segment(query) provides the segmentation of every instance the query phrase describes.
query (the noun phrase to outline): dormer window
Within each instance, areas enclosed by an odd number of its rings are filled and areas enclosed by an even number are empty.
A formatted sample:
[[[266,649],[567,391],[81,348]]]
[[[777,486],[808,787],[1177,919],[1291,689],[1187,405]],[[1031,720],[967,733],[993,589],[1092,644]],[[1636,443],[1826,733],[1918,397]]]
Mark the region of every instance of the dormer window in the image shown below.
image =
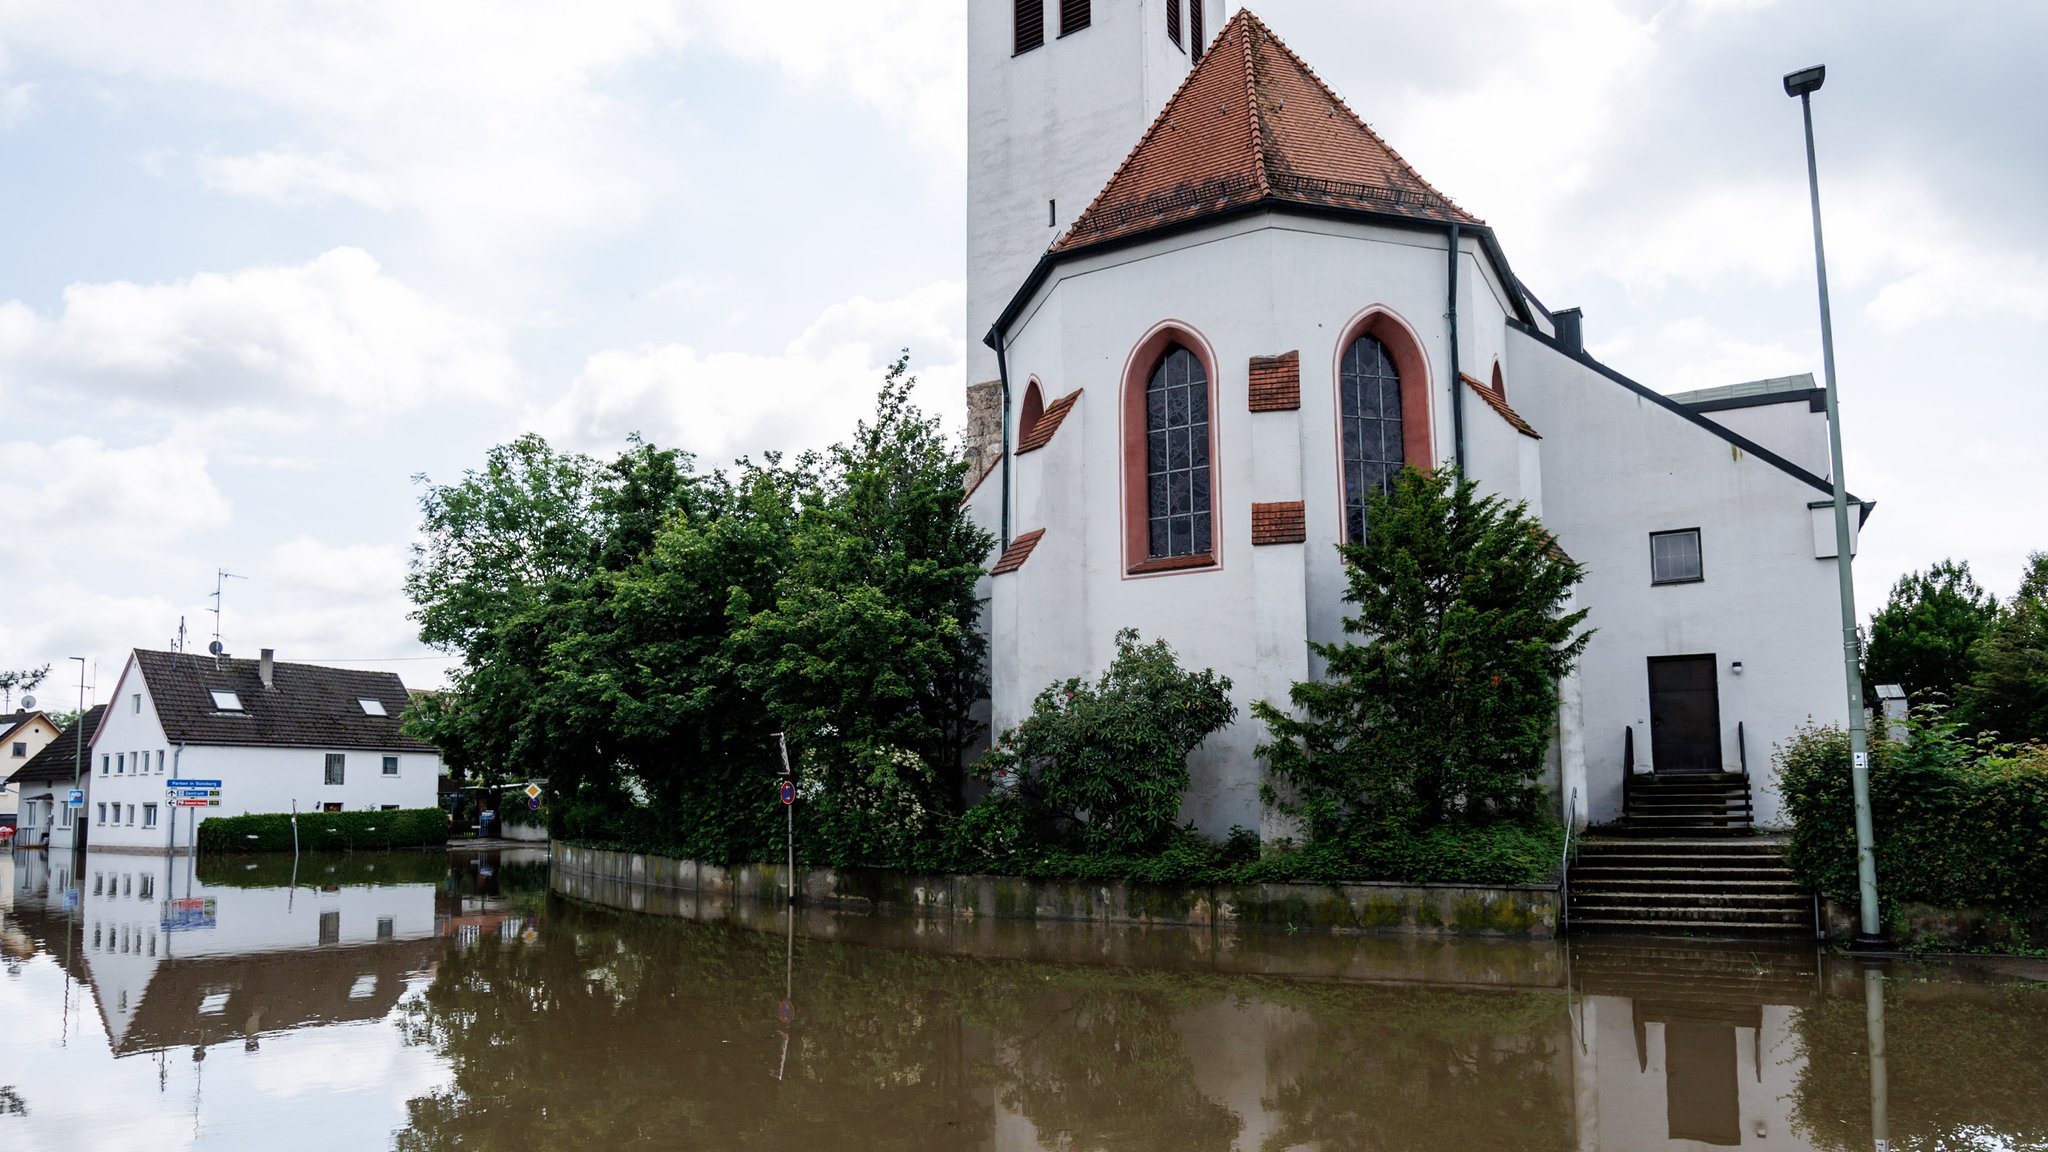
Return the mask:
[[[369,698],[361,698],[357,702],[365,715],[382,717],[389,715],[381,701]]]
[[[231,691],[214,690],[210,692],[216,710],[222,712],[238,712],[243,711],[243,706],[237,694]]]

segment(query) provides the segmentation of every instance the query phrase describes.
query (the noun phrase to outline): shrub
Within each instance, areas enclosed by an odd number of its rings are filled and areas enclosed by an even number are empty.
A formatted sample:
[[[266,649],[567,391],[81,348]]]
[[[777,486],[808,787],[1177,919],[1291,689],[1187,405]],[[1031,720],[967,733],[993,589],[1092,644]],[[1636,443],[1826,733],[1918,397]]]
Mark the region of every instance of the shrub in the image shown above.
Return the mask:
[[[1404,468],[1390,493],[1373,493],[1365,542],[1342,547],[1349,583],[1345,598],[1358,607],[1343,628],[1363,641],[1313,647],[1329,663],[1326,681],[1296,683],[1289,696],[1300,719],[1262,701],[1252,707],[1273,735],[1259,750],[1286,791],[1265,786],[1266,801],[1301,817],[1312,841],[1339,838],[1364,847],[1390,829],[1534,819],[1540,807],[1536,782],[1556,717],[1559,680],[1569,672],[1591,636],[1577,630],[1586,612],[1565,610],[1580,567],[1559,551],[1524,505],[1479,495],[1475,484],[1452,473],[1426,473]]]
[[[1126,629],[1116,635],[1117,654],[1104,674],[1092,684],[1077,677],[1048,687],[1036,698],[1030,717],[1002,735],[999,746],[981,761],[982,776],[1001,789],[1011,789],[1028,808],[1049,823],[1055,838],[1067,838],[1088,852],[1140,853],[1159,848],[1174,829],[1189,780],[1187,757],[1203,740],[1235,719],[1236,709],[1228,697],[1231,681],[1209,669],[1195,674],[1181,669],[1166,641],[1141,644],[1136,630]]]
[[[298,848],[304,851],[322,851],[437,846],[447,843],[450,825],[448,813],[438,807],[422,809],[298,813]],[[203,819],[197,830],[197,847],[202,852],[291,852],[295,848],[291,813],[263,813]]]
[[[1879,890],[1888,912],[1898,901],[2022,912],[2048,906],[2048,784],[2048,747],[1996,747],[1963,739],[1956,724],[1924,710],[1909,721],[1910,737],[1906,743],[1879,742],[1873,745],[1870,781]],[[1841,729],[1808,727],[1781,750],[1776,767],[1782,794],[1795,823],[1787,859],[1805,882],[1836,899],[1854,899],[1858,891],[1849,741]]]

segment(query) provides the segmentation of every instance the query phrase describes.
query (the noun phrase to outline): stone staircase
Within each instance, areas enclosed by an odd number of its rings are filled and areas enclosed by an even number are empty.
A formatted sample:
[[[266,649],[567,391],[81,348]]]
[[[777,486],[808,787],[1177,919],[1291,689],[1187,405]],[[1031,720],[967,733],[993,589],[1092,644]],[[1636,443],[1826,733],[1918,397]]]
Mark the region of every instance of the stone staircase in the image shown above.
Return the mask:
[[[1632,776],[1626,789],[1624,818],[1607,831],[1620,836],[1659,837],[1749,836],[1753,812],[1748,778],[1744,773],[1719,773],[1645,774]]]
[[[1725,935],[1812,933],[1813,902],[1784,861],[1782,840],[1755,834],[1747,777],[1736,772],[1637,778],[1631,780],[1623,819],[1582,839],[1568,875],[1569,922],[1574,929]]]

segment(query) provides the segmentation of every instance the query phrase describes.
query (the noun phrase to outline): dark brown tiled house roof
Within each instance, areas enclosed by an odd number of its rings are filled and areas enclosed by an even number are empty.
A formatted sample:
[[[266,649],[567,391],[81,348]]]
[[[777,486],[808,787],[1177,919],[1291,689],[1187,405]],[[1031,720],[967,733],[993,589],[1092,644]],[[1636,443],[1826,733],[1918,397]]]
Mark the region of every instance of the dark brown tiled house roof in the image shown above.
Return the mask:
[[[59,736],[13,773],[8,782],[16,784],[33,783],[68,782],[73,779],[76,748],[81,736],[87,749],[104,713],[106,705],[95,705],[83,717],[60,732]]]
[[[259,661],[139,650],[135,654],[168,741],[184,744],[432,752],[433,746],[403,734],[399,727],[410,697],[397,674],[275,662],[272,688],[262,685]],[[233,691],[243,706],[240,712],[217,709],[211,692]],[[384,716],[367,714],[358,701],[372,699],[382,705]]]
[[[1041,448],[1049,444],[1061,424],[1082,394],[1082,389],[1077,389],[1046,406],[1038,419],[1018,443],[1017,453],[1021,455]]]
[[[1266,201],[1366,211],[1440,223],[1482,224],[1425,181],[1255,16],[1240,9],[1103,189],[1052,251],[1063,252]]]

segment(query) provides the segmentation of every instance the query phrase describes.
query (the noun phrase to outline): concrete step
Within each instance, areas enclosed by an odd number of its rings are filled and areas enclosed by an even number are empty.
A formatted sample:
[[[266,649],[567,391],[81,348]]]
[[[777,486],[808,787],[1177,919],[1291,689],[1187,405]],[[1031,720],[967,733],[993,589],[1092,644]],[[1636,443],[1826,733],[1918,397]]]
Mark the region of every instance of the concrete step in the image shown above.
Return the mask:
[[[1667,892],[1696,891],[1731,893],[1748,892],[1773,895],[1784,894],[1807,896],[1806,890],[1791,876],[1760,878],[1712,878],[1681,875],[1671,876],[1624,876],[1609,874],[1583,875],[1573,873],[1571,887],[1575,894],[1581,891],[1632,891],[1641,890]]]
[[[1739,915],[1743,918],[1786,915],[1808,923],[1812,918],[1811,900],[1795,896],[1783,899],[1747,897],[1718,897],[1699,895],[1671,896],[1637,893],[1618,894],[1589,894],[1574,897],[1571,906],[1573,917],[1602,915],[1612,910],[1623,909],[1634,911],[1649,910],[1681,917]]]
[[[1708,923],[1604,914],[1598,917],[1572,917],[1572,929],[1590,932],[1629,932],[1674,934],[1683,936],[1722,937],[1733,934],[1803,935],[1811,932],[1811,925],[1803,922],[1796,924],[1774,920],[1747,921],[1727,920]]]
[[[1811,928],[1811,908],[1777,908],[1670,906],[1643,904],[1602,905],[1597,911],[1589,910],[1583,917],[1575,910],[1571,918],[1574,926],[1584,926],[1595,921],[1648,921],[1710,927],[1717,925],[1760,924]]]

